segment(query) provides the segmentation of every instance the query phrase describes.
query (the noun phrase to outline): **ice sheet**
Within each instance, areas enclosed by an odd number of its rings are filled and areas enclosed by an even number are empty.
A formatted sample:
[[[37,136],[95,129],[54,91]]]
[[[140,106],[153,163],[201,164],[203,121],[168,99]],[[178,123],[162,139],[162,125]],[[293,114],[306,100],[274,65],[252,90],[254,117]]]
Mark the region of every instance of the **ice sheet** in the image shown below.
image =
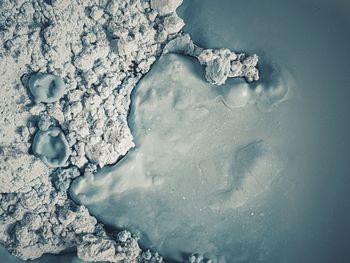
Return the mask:
[[[285,158],[271,136],[278,127],[278,121],[281,116],[268,111],[261,111],[257,105],[260,92],[241,80],[234,80],[223,86],[217,87],[204,82],[202,69],[196,61],[184,56],[170,54],[161,58],[133,92],[129,124],[135,139],[136,147],[129,152],[126,157],[114,166],[103,169],[93,177],[77,179],[70,191],[77,200],[85,205],[104,222],[119,228],[131,229],[140,234],[142,245],[153,246],[165,256],[178,260],[182,260],[182,253],[207,253],[229,261],[234,255],[234,251],[230,249],[231,244],[236,242],[233,225],[238,209],[247,203],[257,201],[270,186],[284,168]],[[245,99],[249,93],[249,100]]]

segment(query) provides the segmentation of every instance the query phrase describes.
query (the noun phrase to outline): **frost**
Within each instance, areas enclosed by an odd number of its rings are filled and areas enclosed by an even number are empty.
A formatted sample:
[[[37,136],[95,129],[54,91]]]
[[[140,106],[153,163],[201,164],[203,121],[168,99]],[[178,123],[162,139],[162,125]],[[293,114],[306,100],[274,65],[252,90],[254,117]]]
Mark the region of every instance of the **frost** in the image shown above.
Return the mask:
[[[29,88],[34,98],[37,103],[41,102],[50,103],[57,101],[62,97],[65,91],[65,85],[63,81],[60,77],[49,74],[38,73],[33,75],[30,79],[29,84]]]
[[[68,159],[70,155],[70,149],[67,141],[63,132],[60,128],[56,127],[51,127],[45,131],[39,130],[35,135],[32,146],[32,149],[35,155],[41,159],[47,166],[52,167],[62,167],[68,165]]]
[[[171,14],[173,15],[167,16],[164,20],[164,30],[169,34],[173,34],[178,32],[183,28],[185,24],[183,20],[175,14]]]
[[[4,147],[6,148],[1,148],[2,153],[0,153],[0,193],[18,192],[25,185],[30,185],[35,178],[42,175],[46,175],[48,172],[47,166],[38,159],[23,152],[17,152],[10,148]],[[27,172],[30,171],[30,173]]]
[[[93,20],[97,21],[101,19],[104,14],[104,13],[103,9],[102,9],[97,6],[93,6],[91,9],[91,11],[90,15]]]

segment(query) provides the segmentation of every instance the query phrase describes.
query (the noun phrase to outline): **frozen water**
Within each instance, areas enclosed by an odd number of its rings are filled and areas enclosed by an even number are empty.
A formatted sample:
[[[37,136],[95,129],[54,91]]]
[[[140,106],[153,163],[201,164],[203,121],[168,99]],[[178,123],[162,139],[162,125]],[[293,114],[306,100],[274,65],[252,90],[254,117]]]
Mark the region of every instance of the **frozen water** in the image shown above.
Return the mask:
[[[63,167],[68,165],[67,161],[70,155],[70,149],[67,141],[63,132],[60,128],[56,127],[51,127],[45,131],[38,130],[34,137],[32,147],[33,153],[43,161],[47,166],[52,167]]]
[[[350,233],[350,223],[349,181],[350,167],[348,159],[350,148],[349,96],[350,70],[348,65],[350,40],[348,29],[350,25],[350,5],[348,0],[263,0],[222,0],[218,1],[204,0],[192,0],[184,2],[179,11],[186,23],[184,31],[190,34],[194,42],[203,47],[228,48],[235,50],[242,50],[259,54],[259,69],[261,78],[258,85],[272,84],[279,88],[270,90],[276,96],[261,96],[257,107],[265,112],[278,112],[283,115],[277,128],[282,136],[270,135],[280,141],[281,149],[293,152],[293,157],[288,156],[288,163],[282,174],[269,190],[270,197],[253,210],[254,215],[250,218],[244,215],[233,223],[244,231],[247,239],[243,240],[241,235],[236,235],[236,239],[241,241],[241,245],[233,244],[232,248],[239,255],[244,255],[236,262],[298,262],[302,263],[315,262],[350,262],[350,253],[347,239]],[[268,105],[284,93],[285,82],[292,78],[294,83],[283,98],[289,99],[289,91],[293,92],[293,99],[286,101],[280,100],[272,107]],[[264,214],[263,218],[258,216],[260,212]],[[260,236],[262,228],[265,232]]]
[[[203,72],[198,63],[187,57],[172,54],[162,57],[134,90],[129,121],[136,145],[117,165],[103,169],[93,177],[78,179],[71,189],[72,195],[86,206],[104,222],[119,228],[129,228],[141,234],[141,241],[144,245],[153,246],[164,255],[180,261],[182,253],[208,253],[222,257],[227,262],[234,256],[229,248],[234,240],[231,223],[235,218],[236,209],[249,202],[253,201],[267,190],[284,167],[284,157],[269,136],[277,122],[276,116],[261,112],[254,101],[260,97],[249,85],[238,80],[219,87],[206,83],[203,79]]]
[[[57,101],[62,97],[65,91],[65,85],[61,77],[50,74],[37,73],[32,75],[29,81],[29,88],[34,98],[37,103],[41,102],[50,103]]]
[[[154,199],[148,190],[162,186],[144,187],[148,181],[140,180],[139,188],[129,191],[129,195],[113,193],[114,187],[107,188],[102,185],[114,181],[111,175],[81,185],[81,192],[95,190],[96,194],[87,198],[81,195],[80,200],[87,203],[92,212],[104,222],[112,226],[127,226],[141,232],[143,244],[152,244],[170,258],[179,258],[180,251],[218,250],[231,252],[234,257],[230,262],[347,262],[350,257],[347,239],[349,235],[349,215],[348,188],[349,124],[347,116],[349,109],[349,77],[347,64],[349,60],[349,38],[345,33],[349,25],[349,5],[343,0],[330,1],[274,0],[265,1],[223,0],[219,2],[208,0],[188,0],[179,8],[186,23],[185,32],[190,33],[195,42],[206,48],[228,47],[233,50],[242,50],[259,54],[261,79],[256,87],[249,86],[252,92],[249,99],[238,100],[236,96],[229,96],[234,89],[218,90],[228,108],[242,115],[240,121],[255,121],[251,116],[257,113],[257,122],[249,128],[242,123],[236,125],[235,137],[241,131],[254,131],[260,135],[240,145],[242,161],[250,153],[249,149],[272,149],[271,154],[265,155],[260,159],[282,159],[280,163],[285,168],[265,192],[236,208],[232,214],[223,220],[212,220],[210,225],[204,224],[211,219],[195,213],[191,197],[176,192],[178,202],[171,202],[163,197],[174,195],[174,191],[164,188],[165,193],[153,192]],[[184,186],[194,185],[189,178],[196,178],[183,175],[184,179],[174,180],[174,190]],[[125,178],[119,173],[129,157],[135,154],[134,150],[128,154],[117,169],[119,179]],[[283,162],[284,158],[278,154],[278,144],[284,152],[289,152],[287,165]],[[169,148],[158,163],[172,154],[173,148]],[[264,161],[257,161],[250,170],[254,171],[254,167],[264,167]],[[216,241],[209,242],[207,236],[217,232]],[[151,145],[155,148],[162,147],[164,141],[159,140]],[[259,120],[264,116],[274,117],[276,122]],[[224,86],[237,85],[246,85],[241,82],[233,81]],[[289,92],[294,92],[294,100],[284,101],[290,97]],[[222,194],[216,194],[217,200],[225,200]],[[170,181],[153,180],[164,185]],[[187,247],[188,243],[196,244],[192,247]],[[250,113],[257,104],[256,112]],[[105,190],[98,191],[99,185]],[[202,78],[203,72],[197,72]],[[88,187],[95,183],[97,187]],[[274,142],[267,140],[272,137]],[[190,228],[197,223],[196,228]],[[225,239],[229,245],[224,244]]]
[[[222,100],[230,109],[246,111],[247,107],[242,107],[256,102],[260,111],[271,112],[278,107],[280,125],[275,125],[270,137],[294,149],[297,154],[297,158],[288,160],[288,173],[274,180],[268,191],[256,198],[252,198],[239,208],[235,208],[235,214],[230,219],[231,228],[230,235],[221,235],[222,239],[234,237],[231,248],[236,257],[230,261],[239,262],[349,262],[348,238],[349,234],[350,210],[348,199],[349,149],[349,124],[348,120],[349,104],[349,75],[349,37],[347,33],[349,26],[349,5],[347,0],[281,0],[268,0],[263,2],[259,0],[223,0],[219,1],[203,0],[185,1],[186,14],[181,15],[187,22],[186,32],[190,33],[196,43],[204,47],[228,47],[234,50],[248,50],[262,55],[260,67],[262,74],[261,88],[256,87],[252,97],[243,95],[238,88],[230,90],[227,96],[222,92]],[[233,175],[232,182],[236,181],[242,187],[251,172],[259,169],[270,171],[264,160],[279,160],[280,155],[272,143],[264,137],[243,145],[235,153],[232,162],[240,167],[252,166],[248,169],[239,169],[244,176]],[[266,67],[268,59],[292,69],[301,96],[293,108],[289,100],[286,104],[280,104],[289,98],[283,77],[276,82],[276,78],[265,79],[271,75]],[[150,188],[144,188],[136,192],[146,198],[147,206],[156,207],[142,191]],[[254,200],[263,200],[270,194],[270,200],[263,205],[253,206]],[[179,231],[178,237],[192,239],[196,231],[185,234]],[[258,92],[265,89],[271,79],[276,87],[264,93]],[[133,213],[128,206],[120,206],[121,214]],[[170,244],[163,252],[170,257],[172,249]],[[7,262],[8,255],[4,256],[1,250],[1,260]],[[3,76],[4,84],[12,77]],[[274,136],[285,132],[284,138]],[[53,261],[47,256],[42,262]],[[187,196],[182,196],[182,201],[189,200]],[[274,76],[283,75],[284,69]],[[20,29],[18,36],[25,37]],[[174,246],[181,247],[175,239]],[[218,221],[208,228],[215,228]],[[63,255],[62,262],[68,262]],[[6,6],[12,1],[4,1]],[[143,187],[142,179],[138,186]],[[136,214],[136,218],[141,218],[140,214]],[[243,97],[236,96],[235,91]],[[10,99],[6,95],[4,100]],[[8,116],[5,110],[4,117]],[[231,181],[227,180],[227,186]]]
[[[48,263],[46,262],[53,263],[81,263],[85,262],[72,253],[64,253],[66,254],[54,255],[44,255],[39,259],[28,261],[30,262],[41,263]],[[20,259],[11,255],[1,244],[0,246],[0,258],[2,263],[19,263],[28,262]]]

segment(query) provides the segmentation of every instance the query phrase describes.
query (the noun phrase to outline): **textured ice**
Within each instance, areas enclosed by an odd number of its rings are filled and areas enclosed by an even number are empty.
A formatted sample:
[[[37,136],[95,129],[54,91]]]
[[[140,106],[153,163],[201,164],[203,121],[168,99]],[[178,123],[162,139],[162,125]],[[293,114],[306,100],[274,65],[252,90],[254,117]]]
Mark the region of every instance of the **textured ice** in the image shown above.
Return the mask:
[[[65,92],[65,85],[61,77],[50,74],[37,73],[32,75],[29,81],[29,88],[34,98],[37,103],[41,102],[50,103],[57,101],[62,97]]]
[[[38,130],[34,137],[32,147],[33,153],[43,161],[47,166],[52,167],[63,167],[68,165],[68,162],[67,162],[71,152],[67,141],[65,136],[63,132],[60,128],[56,127],[50,127],[47,131]]]
[[[153,246],[164,255],[173,259],[182,260],[182,253],[208,253],[214,258],[228,261],[234,254],[229,245],[234,241],[234,229],[229,222],[234,219],[236,211],[244,204],[254,201],[267,190],[283,168],[284,164],[283,155],[279,152],[278,147],[268,140],[274,121],[256,107],[259,94],[246,83],[236,79],[225,85],[218,87],[205,82],[201,68],[195,60],[179,55],[169,54],[162,57],[134,90],[129,121],[136,145],[116,166],[106,167],[94,176],[87,176],[76,179],[71,188],[71,195],[77,200],[88,207],[101,221],[119,228],[128,228],[141,235],[141,243],[147,246]]]
[[[253,82],[259,80],[259,71],[257,67],[258,61],[258,56],[255,54],[249,56],[244,53],[236,53],[226,48],[212,49],[204,49],[198,46],[193,42],[188,34],[179,34],[177,37],[168,42],[164,47],[163,54],[171,53],[184,54],[197,58],[201,65],[203,65],[205,69],[205,77],[208,82],[214,85],[223,85],[228,78],[235,78],[244,77],[249,82]]]
[[[0,0],[0,76],[1,95],[0,102],[0,192],[9,194],[0,194],[0,207],[1,233],[9,223],[9,229],[0,237],[11,252],[23,258],[37,257],[44,253],[56,253],[62,250],[75,247],[82,236],[72,235],[72,227],[79,229],[75,223],[85,224],[86,209],[82,214],[70,205],[62,209],[61,205],[68,202],[66,192],[70,180],[54,181],[61,191],[53,190],[45,179],[55,177],[51,170],[48,178],[46,165],[27,153],[37,128],[47,130],[49,124],[59,123],[66,134],[72,150],[71,162],[82,170],[86,163],[93,162],[103,165],[113,163],[126,153],[132,143],[132,136],[128,133],[109,133],[109,131],[128,131],[126,120],[127,109],[122,102],[129,95],[120,84],[137,75],[145,74],[159,54],[166,40],[175,37],[166,35],[183,26],[183,21],[174,15],[160,16],[151,7],[148,0],[69,1],[45,0],[16,1]],[[349,56],[348,47],[349,9],[348,0],[305,1],[273,0],[267,2],[238,0],[193,0],[184,2],[182,18],[188,23],[185,29],[196,42],[207,47],[227,47],[233,50],[257,51],[261,59],[259,65],[262,78],[255,89],[246,96],[239,90],[253,87],[237,80],[225,87],[226,93],[221,89],[222,101],[228,108],[243,113],[255,104],[266,113],[284,116],[278,125],[266,120],[268,125],[272,125],[270,136],[295,151],[297,158],[288,161],[288,170],[269,192],[271,197],[268,202],[253,209],[249,204],[238,209],[234,220],[230,217],[231,228],[241,229],[241,233],[230,231],[235,240],[230,248],[240,258],[229,262],[341,262],[349,258],[347,235],[349,219],[348,185],[349,127],[346,116],[349,111],[348,66]],[[263,136],[242,144],[232,160],[242,173],[230,177],[243,187],[245,178],[259,168],[268,169],[264,160],[274,160],[277,153],[269,140]],[[58,102],[33,104],[28,90],[22,87],[20,76],[34,72],[52,73],[63,78],[67,89],[66,96]],[[87,260],[105,257],[109,259],[113,248],[104,253],[102,245],[112,243],[104,237],[91,237],[89,233],[78,247],[79,254]],[[284,78],[277,78],[286,71],[280,71],[275,75],[270,74],[267,60],[291,69],[301,95],[299,99],[280,104],[288,97]],[[226,60],[216,60],[211,66],[203,65],[209,80],[218,83],[225,79],[227,72]],[[73,214],[80,216],[72,225],[60,216]],[[144,251],[141,262],[154,262],[152,254]],[[71,262],[65,258],[51,260],[47,257],[39,262]],[[201,262],[201,255],[191,257],[191,262]],[[93,138],[84,138],[90,131],[98,135]],[[220,192],[223,201],[226,197],[227,187]],[[38,214],[42,219],[42,226],[38,231]],[[0,258],[3,263],[9,261],[1,253]],[[265,128],[258,124],[255,128],[263,132]],[[67,177],[67,172],[61,172],[60,179]],[[239,73],[240,65],[235,65],[235,74]],[[160,4],[178,2],[159,0]],[[46,122],[43,116],[49,116],[51,122]],[[111,127],[110,122],[123,125]],[[133,255],[137,248],[126,252]],[[85,154],[88,147],[90,160]],[[283,139],[275,135],[285,134]],[[238,124],[236,128],[240,130],[243,126]],[[28,246],[28,237],[33,237]],[[104,113],[108,116],[100,121]],[[266,216],[260,216],[259,210]]]
[[[58,253],[64,250],[77,248],[80,256],[87,260],[103,259],[117,261],[133,262],[137,256],[143,262],[161,262],[163,258],[156,253],[140,251],[136,237],[132,235],[126,240],[116,241],[100,227],[102,233],[91,233],[97,220],[84,208],[75,206],[67,196],[72,166],[76,166],[86,173],[104,165],[114,163],[134,145],[126,120],[129,107],[130,92],[143,74],[147,73],[153,63],[159,56],[165,43],[184,26],[184,22],[174,12],[180,1],[156,1],[153,9],[149,0],[69,1],[7,1],[0,1],[0,66],[1,73],[0,84],[3,94],[0,101],[1,112],[0,117],[0,183],[0,240],[12,254],[25,260],[37,258],[46,253]],[[105,255],[101,250],[106,242],[115,246]],[[63,221],[75,218],[74,222],[60,222],[60,211],[64,211]],[[42,218],[43,228],[37,229],[38,215]],[[66,169],[49,169],[67,165],[71,166]],[[44,181],[50,178],[56,179],[56,172],[59,176],[58,181]],[[79,224],[89,231],[82,233]],[[29,204],[22,205],[21,199]],[[59,190],[53,189],[52,182]],[[94,234],[86,237],[82,234]],[[41,159],[35,158],[32,152]],[[30,226],[33,222],[35,229]]]
[[[184,0],[151,0],[150,2],[153,9],[159,12],[159,14],[163,16],[169,14],[170,14],[176,11],[177,7],[181,5],[183,1]]]

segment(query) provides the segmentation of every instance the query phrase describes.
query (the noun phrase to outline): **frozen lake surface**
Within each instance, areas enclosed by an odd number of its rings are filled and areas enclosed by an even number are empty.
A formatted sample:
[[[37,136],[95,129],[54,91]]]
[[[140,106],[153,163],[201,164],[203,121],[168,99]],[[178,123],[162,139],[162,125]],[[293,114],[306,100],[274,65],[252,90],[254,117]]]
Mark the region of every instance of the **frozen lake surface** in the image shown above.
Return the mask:
[[[143,244],[159,250],[171,259],[178,259],[180,252],[208,252],[230,258],[229,262],[349,262],[348,237],[350,233],[350,207],[348,191],[350,170],[348,158],[350,150],[349,100],[350,96],[349,47],[350,6],[347,1],[285,0],[223,0],[219,1],[201,0],[186,0],[183,5],[180,13],[187,25],[185,29],[197,44],[207,48],[227,47],[233,50],[242,50],[260,55],[261,85],[265,87],[278,86],[283,88],[269,96],[256,98],[253,93],[236,99],[234,85],[241,95],[247,90],[244,83],[232,80],[226,86],[228,93],[204,83],[203,73],[197,65],[185,58],[174,58],[196,86],[187,87],[187,79],[176,79],[162,84],[167,91],[175,83],[179,84],[171,91],[180,90],[183,95],[187,88],[194,90],[206,107],[188,112],[191,105],[181,105],[181,99],[177,105],[180,111],[186,109],[187,118],[177,120],[177,132],[174,139],[184,138],[182,147],[166,147],[171,141],[168,133],[159,134],[159,141],[152,141],[156,127],[146,127],[151,123],[168,128],[167,117],[175,118],[183,116],[153,94],[142,94],[146,101],[143,108],[150,110],[153,102],[167,111],[159,113],[160,123],[150,119],[153,115],[145,114],[149,119],[134,119],[131,124],[137,148],[131,151],[116,167],[115,176],[96,178],[96,185],[87,184],[78,191],[93,193],[86,198],[80,198],[97,218],[111,226],[128,228],[141,232]],[[205,126],[205,117],[209,122],[228,123],[224,130],[220,125],[221,134],[212,140],[196,139],[200,133],[208,136],[218,134],[213,129],[199,130],[198,122]],[[179,171],[192,171],[189,176],[183,173],[176,173],[176,178],[169,177],[179,165],[187,162],[183,154],[189,148],[193,149],[192,155],[198,163],[206,157],[212,160],[198,166],[190,162]],[[148,138],[157,156],[138,156],[137,150]],[[67,256],[44,257],[36,262],[76,262]],[[148,172],[130,160],[140,160],[162,170]],[[212,171],[223,176],[216,179],[202,173],[203,185],[198,178],[202,171]],[[153,71],[154,81],[169,80],[168,76]],[[3,252],[0,257],[6,262],[22,262]],[[285,101],[278,103],[286,85],[291,92]],[[208,152],[195,152],[203,143],[207,144]],[[145,82],[138,87],[139,92],[152,84]],[[138,133],[144,125],[144,138],[139,139]],[[212,109],[220,118],[215,118],[208,109]],[[122,171],[135,177],[127,179]],[[221,148],[209,144],[215,140]],[[259,87],[249,86],[248,93]],[[128,167],[133,166],[136,172],[132,174]],[[190,102],[191,96],[185,96],[185,101]],[[219,94],[224,100],[215,100]],[[147,149],[152,150],[151,145],[144,145]],[[170,163],[169,156],[176,158]],[[116,183],[109,185],[105,186],[105,182]],[[197,136],[190,137],[190,131]],[[200,88],[207,92],[197,92]],[[227,149],[221,146],[228,143]],[[249,189],[243,192],[238,189]],[[171,183],[175,190],[171,191]]]
[[[134,90],[129,121],[136,145],[121,161],[114,166],[103,169],[92,178],[79,178],[73,185],[71,193],[74,198],[85,205],[106,224],[119,228],[126,228],[140,234],[142,244],[146,247],[154,247],[162,254],[172,259],[181,260],[182,254],[194,252],[222,257],[226,262],[235,257],[236,251],[231,249],[246,238],[235,222],[240,222],[239,213],[254,213],[244,207],[270,188],[276,178],[284,169],[288,152],[281,152],[278,143],[283,135],[279,127],[282,119],[286,117],[278,112],[277,100],[266,100],[267,91],[257,94],[255,90],[242,80],[229,81],[226,85],[218,87],[204,82],[202,68],[196,61],[184,56],[172,54],[162,57]],[[279,87],[270,87],[274,95],[282,90],[284,95],[277,96],[282,100],[287,96],[287,90]],[[267,111],[261,111],[258,106],[262,100]],[[264,216],[262,211],[258,216]]]
[[[263,3],[256,1],[219,1],[191,1],[185,2],[183,16],[187,24],[185,31],[191,34],[195,42],[207,48],[227,47],[233,50],[243,50],[260,54],[261,84],[264,88],[289,85],[291,97],[271,109],[269,104],[274,96],[268,96],[248,106],[229,109],[218,102],[209,104],[223,107],[214,109],[221,118],[215,118],[218,129],[222,134],[214,139],[214,130],[202,128],[197,124],[205,125],[212,122],[212,110],[198,109],[208,121],[198,120],[188,127],[175,110],[160,111],[161,125],[168,125],[169,133],[159,134],[159,141],[148,141],[156,153],[159,148],[163,154],[138,156],[137,150],[146,139],[148,133],[150,138],[157,128],[151,114],[145,114],[145,119],[132,119],[131,125],[137,147],[116,167],[115,177],[102,175],[100,187],[87,183],[80,191],[101,193],[81,199],[97,217],[107,224],[117,227],[125,227],[141,232],[145,246],[152,245],[170,259],[179,259],[180,252],[210,252],[229,258],[228,262],[345,262],[349,255],[346,246],[346,235],[349,231],[349,210],[345,185],[349,182],[345,176],[350,171],[345,159],[349,152],[348,134],[349,126],[346,114],[349,110],[347,101],[349,97],[347,66],[349,40],[345,33],[349,22],[345,16],[347,6],[343,2],[317,1],[268,1]],[[172,128],[182,130],[183,153],[194,147],[196,138],[199,144],[206,143],[211,156],[207,162],[192,162],[181,158],[180,148],[170,147]],[[164,81],[164,93],[176,82],[173,92],[179,89],[185,92],[190,76],[197,78],[198,86],[190,86],[195,91],[200,85],[204,93],[195,94],[200,102],[211,92],[205,92],[206,84],[200,84],[201,73],[194,70],[184,78]],[[217,190],[230,189],[231,180],[225,180],[225,174],[235,182],[250,189],[242,194],[237,190],[221,191],[221,201]],[[144,170],[143,176],[138,177],[141,161],[163,169],[157,172]],[[151,93],[142,97],[151,100],[155,108],[160,106],[156,96]],[[131,184],[124,174],[133,174],[139,185]],[[154,75],[155,88],[167,74]],[[138,128],[144,125],[145,131],[145,140],[140,140]],[[235,158],[241,170],[239,176],[228,167],[235,167]],[[193,151],[194,160],[204,157],[207,153]],[[216,179],[204,174],[209,171],[224,176]],[[165,172],[177,174],[176,179],[161,176]],[[107,188],[110,192],[97,190],[107,182],[111,183]],[[201,185],[199,178],[201,170],[205,180],[212,179]],[[209,136],[212,131],[211,140],[201,140],[200,134]],[[242,98],[231,103],[235,105],[246,104]],[[172,125],[166,122],[172,120],[175,114],[179,119]],[[249,182],[247,178],[259,178],[256,184]],[[116,213],[102,213],[114,207]],[[129,159],[140,160],[130,166]],[[179,101],[177,107],[189,107]],[[246,176],[246,171],[252,171],[253,177]],[[219,144],[219,148],[209,144],[213,141]],[[222,128],[223,122],[232,127]],[[256,160],[249,163],[247,156]],[[228,102],[230,94],[224,94]],[[228,149],[221,147],[227,142]],[[280,171],[278,176],[273,175],[275,171]],[[191,99],[184,95],[185,102]],[[129,170],[133,165],[134,173]],[[173,184],[174,191],[169,187]],[[254,193],[260,193],[253,198]]]

